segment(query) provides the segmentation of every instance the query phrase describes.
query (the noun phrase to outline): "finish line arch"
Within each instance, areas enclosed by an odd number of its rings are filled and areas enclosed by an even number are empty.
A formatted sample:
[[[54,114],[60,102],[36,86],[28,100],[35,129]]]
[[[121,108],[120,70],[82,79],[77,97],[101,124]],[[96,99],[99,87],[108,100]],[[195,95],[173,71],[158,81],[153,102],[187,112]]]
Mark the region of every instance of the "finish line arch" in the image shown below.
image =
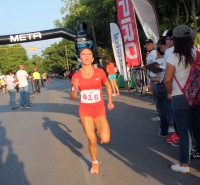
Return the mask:
[[[79,55],[79,51],[84,48],[88,48],[93,49],[93,43],[92,39],[88,36],[87,31],[87,24],[84,22],[78,22],[77,25],[77,33],[71,31],[63,28],[52,29],[48,30],[39,31],[24,33],[10,35],[6,35],[0,36],[0,45],[9,44],[23,43],[27,42],[40,41],[44,40],[57,38],[61,37],[74,42],[75,43],[75,47],[77,58]]]

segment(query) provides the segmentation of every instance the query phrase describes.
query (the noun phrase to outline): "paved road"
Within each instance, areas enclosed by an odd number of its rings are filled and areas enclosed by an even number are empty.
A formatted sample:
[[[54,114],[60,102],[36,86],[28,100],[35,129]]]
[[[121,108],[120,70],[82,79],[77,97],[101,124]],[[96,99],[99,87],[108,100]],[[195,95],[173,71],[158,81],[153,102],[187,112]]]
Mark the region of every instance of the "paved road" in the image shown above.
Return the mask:
[[[150,96],[128,95],[122,92],[120,96],[114,97],[115,109],[107,113],[111,129],[111,142],[106,145],[99,145],[98,151],[99,153],[98,159],[103,163],[100,166],[100,173],[96,175],[89,174],[90,162],[90,158],[87,148],[87,140],[83,131],[78,114],[78,101],[71,101],[69,97],[70,85],[69,80],[63,80],[53,79],[46,87],[42,89],[42,93],[32,98],[32,109],[25,109],[11,110],[8,104],[9,99],[9,95],[0,93],[0,185],[158,185],[162,184],[169,185],[173,184],[178,185],[182,184],[187,185],[196,185],[200,184],[200,160],[192,160],[191,163],[190,173],[186,174],[173,172],[170,168],[171,163],[177,163],[178,155],[178,147],[174,147],[166,143],[165,139],[157,136],[159,123],[150,121],[150,118],[155,115],[155,107]],[[19,94],[17,94],[17,101],[19,106]]]

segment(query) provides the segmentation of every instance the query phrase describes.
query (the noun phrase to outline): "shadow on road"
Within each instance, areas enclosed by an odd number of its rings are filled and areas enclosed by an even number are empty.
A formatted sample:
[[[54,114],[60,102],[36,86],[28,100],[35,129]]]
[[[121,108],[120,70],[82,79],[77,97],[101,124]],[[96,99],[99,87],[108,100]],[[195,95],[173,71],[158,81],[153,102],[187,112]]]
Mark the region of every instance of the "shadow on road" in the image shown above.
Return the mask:
[[[179,152],[179,148],[171,145],[167,143],[165,138],[158,137],[157,135],[159,127],[159,122],[153,122],[149,119],[154,115],[155,111],[150,111],[144,108],[138,106],[132,106],[122,102],[118,102],[115,98],[115,108],[111,111],[107,111],[107,115],[108,119],[111,129],[111,142],[106,145],[99,145],[103,148],[110,154],[130,168],[135,172],[140,175],[146,178],[151,177],[156,180],[162,184],[187,184],[194,185],[199,184],[200,180],[198,176],[190,173],[184,174],[172,171],[170,168],[174,161],[180,159],[178,158]],[[200,170],[199,163],[197,160],[192,162],[190,166],[198,171]]]
[[[1,120],[0,122],[0,184],[3,185],[30,185],[30,184],[27,179],[24,171],[24,167],[23,163],[18,161],[18,157],[13,152],[13,150],[11,146],[12,142],[6,138],[6,129],[2,126],[1,125]]]
[[[85,161],[88,166],[89,169],[89,167],[91,162],[86,159],[77,149],[80,149],[84,146],[81,143],[76,140],[69,134],[71,131],[66,125],[55,121],[50,120],[48,117],[43,117],[43,119],[45,122],[43,123],[43,127],[45,130],[50,129],[51,132],[55,137],[57,139],[64,145],[68,147],[71,151],[72,152],[77,156],[83,160]],[[65,129],[65,130],[62,128],[60,127],[64,127]]]

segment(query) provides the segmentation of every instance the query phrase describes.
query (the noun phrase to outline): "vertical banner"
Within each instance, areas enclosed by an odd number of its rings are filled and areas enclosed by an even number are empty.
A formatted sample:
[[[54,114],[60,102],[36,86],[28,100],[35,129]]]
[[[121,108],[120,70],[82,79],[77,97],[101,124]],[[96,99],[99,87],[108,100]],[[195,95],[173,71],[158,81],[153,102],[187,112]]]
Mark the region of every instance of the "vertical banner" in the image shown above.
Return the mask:
[[[110,27],[111,35],[112,46],[117,67],[119,71],[120,74],[124,76],[124,80],[127,80],[127,75],[126,64],[124,56],[124,52],[122,38],[121,33],[118,26],[114,23],[110,23]]]
[[[138,66],[141,65],[142,61],[141,56],[141,52],[140,48],[138,35],[137,28],[134,11],[132,4],[130,0],[116,0],[117,4],[117,10],[118,20],[120,28],[124,42],[125,53],[126,57],[126,62],[130,65],[134,66]]]
[[[153,5],[150,0],[131,0],[132,3],[137,15],[140,22],[147,37],[148,38],[153,40],[155,45],[157,43],[159,36],[159,27],[157,15]]]

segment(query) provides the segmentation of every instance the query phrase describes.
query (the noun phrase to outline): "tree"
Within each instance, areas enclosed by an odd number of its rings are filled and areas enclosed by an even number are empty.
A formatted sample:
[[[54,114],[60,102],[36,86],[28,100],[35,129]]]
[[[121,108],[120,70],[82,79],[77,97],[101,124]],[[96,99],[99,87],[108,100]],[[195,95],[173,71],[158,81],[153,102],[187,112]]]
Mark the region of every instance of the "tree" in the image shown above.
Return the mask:
[[[20,45],[15,45],[11,46],[0,46],[0,66],[2,73],[6,74],[5,73],[9,70],[11,70],[15,73],[18,69],[18,65],[20,64],[23,64],[28,61],[28,57],[26,53],[26,50]]]
[[[70,69],[75,68],[73,67],[77,68],[78,67],[75,54],[74,43],[65,39],[61,39],[63,40],[58,43],[55,43],[53,44],[49,47],[44,50],[42,55],[44,59],[43,58],[42,65],[44,70],[48,73],[57,73],[61,75],[64,72],[69,68],[67,68],[67,64],[66,57],[69,57],[68,58],[68,60]],[[67,56],[66,55],[65,47],[65,45],[68,51]]]

